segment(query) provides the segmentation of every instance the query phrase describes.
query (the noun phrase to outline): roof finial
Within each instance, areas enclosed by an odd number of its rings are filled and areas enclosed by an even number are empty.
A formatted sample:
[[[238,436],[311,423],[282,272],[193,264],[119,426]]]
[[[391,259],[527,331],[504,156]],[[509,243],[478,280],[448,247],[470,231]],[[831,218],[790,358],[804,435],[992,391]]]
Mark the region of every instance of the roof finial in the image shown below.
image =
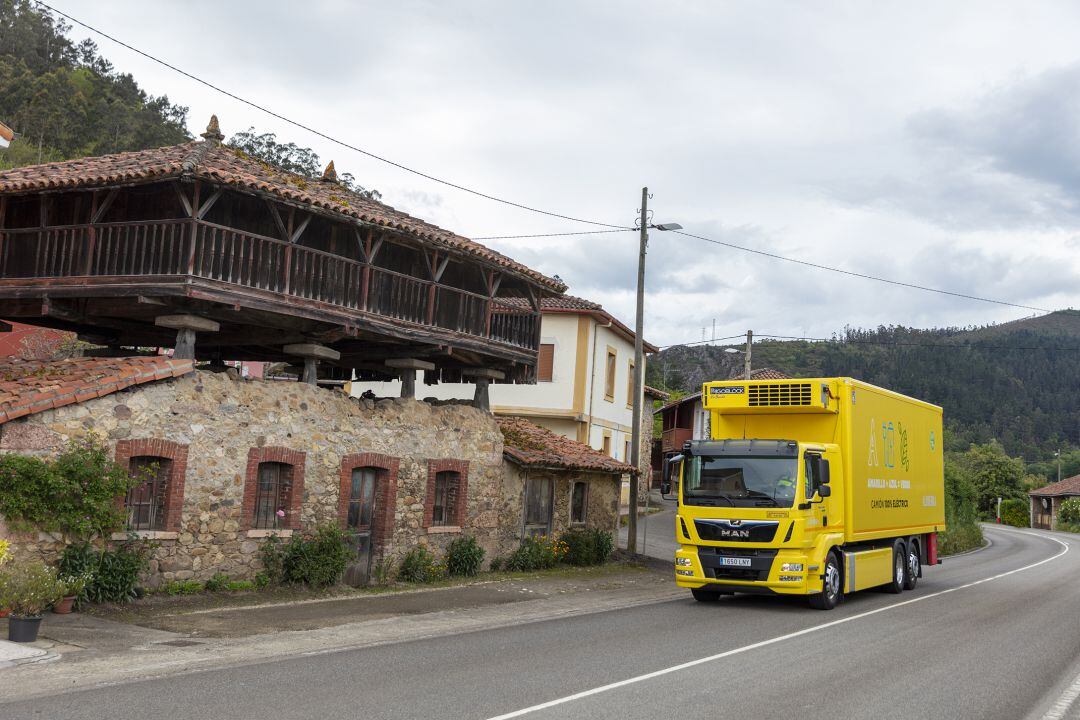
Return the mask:
[[[338,181],[338,177],[334,166],[334,162],[331,160],[324,171],[321,177],[322,181],[337,183]]]
[[[218,119],[216,115],[212,115],[205,132],[200,135],[209,143],[219,144],[224,140],[224,136],[221,132]]]

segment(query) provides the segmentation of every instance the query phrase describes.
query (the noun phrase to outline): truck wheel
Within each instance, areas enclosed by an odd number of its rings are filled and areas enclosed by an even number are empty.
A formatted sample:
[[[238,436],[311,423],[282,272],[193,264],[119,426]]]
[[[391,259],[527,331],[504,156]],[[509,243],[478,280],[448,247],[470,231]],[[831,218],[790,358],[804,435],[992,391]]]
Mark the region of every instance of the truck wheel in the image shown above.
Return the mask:
[[[893,548],[892,580],[884,587],[885,591],[894,594],[899,594],[904,590],[907,582],[907,547],[903,540],[897,540]]]
[[[714,602],[718,600],[721,594],[720,592],[709,590],[702,588],[692,588],[691,592],[694,599],[699,602]]]
[[[839,562],[835,553],[830,552],[827,558],[823,575],[823,581],[822,592],[810,595],[808,599],[811,607],[821,610],[831,610],[838,604],[842,596],[842,588],[840,567]]]
[[[921,562],[919,543],[910,540],[907,544],[907,564],[906,571],[907,573],[904,586],[904,590],[914,590],[918,582]]]

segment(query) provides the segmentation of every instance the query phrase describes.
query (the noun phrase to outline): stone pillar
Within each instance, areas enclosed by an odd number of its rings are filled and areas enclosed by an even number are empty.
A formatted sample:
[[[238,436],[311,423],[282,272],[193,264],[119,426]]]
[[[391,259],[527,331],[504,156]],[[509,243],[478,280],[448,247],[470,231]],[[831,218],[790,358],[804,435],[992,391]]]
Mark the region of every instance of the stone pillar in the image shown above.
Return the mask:
[[[467,377],[473,377],[476,386],[473,403],[474,407],[486,412],[490,412],[490,407],[489,386],[492,381],[505,379],[505,373],[498,370],[487,368],[473,368],[464,370],[462,374]]]
[[[433,371],[435,367],[434,363],[414,358],[392,358],[385,361],[385,366],[401,371],[400,375],[402,382],[400,397],[405,398],[415,398],[415,390],[416,372],[421,370],[426,371]]]
[[[155,325],[168,328],[177,329],[177,334],[174,349],[174,358],[195,360],[195,350],[196,332],[216,332],[220,331],[220,325],[215,321],[193,315],[180,314],[155,317]]]
[[[313,343],[288,344],[282,348],[283,353],[303,358],[304,362],[304,368],[301,381],[311,385],[317,385],[317,364],[319,360],[331,360],[335,361],[340,359],[340,352],[325,346]]]

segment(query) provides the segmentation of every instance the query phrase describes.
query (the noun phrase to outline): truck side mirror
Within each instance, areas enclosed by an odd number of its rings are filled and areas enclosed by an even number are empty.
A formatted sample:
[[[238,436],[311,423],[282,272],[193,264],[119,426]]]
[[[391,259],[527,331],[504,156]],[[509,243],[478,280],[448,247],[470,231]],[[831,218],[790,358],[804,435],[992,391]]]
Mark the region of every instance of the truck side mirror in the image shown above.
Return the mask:
[[[826,498],[831,496],[831,487],[828,485],[821,485],[817,490],[817,494],[822,498]]]
[[[819,457],[818,477],[820,478],[820,484],[824,486],[830,484],[830,465],[829,461]]]
[[[683,459],[683,455],[679,454],[665,459],[662,473],[661,486],[661,495],[666,496],[671,492],[674,481],[680,472]]]

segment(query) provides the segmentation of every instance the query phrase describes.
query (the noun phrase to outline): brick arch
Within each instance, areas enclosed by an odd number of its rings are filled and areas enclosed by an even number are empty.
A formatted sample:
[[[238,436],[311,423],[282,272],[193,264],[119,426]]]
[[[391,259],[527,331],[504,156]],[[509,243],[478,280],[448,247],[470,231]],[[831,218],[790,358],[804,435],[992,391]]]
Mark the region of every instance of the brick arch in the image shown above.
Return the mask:
[[[459,477],[459,483],[457,491],[459,500],[456,504],[455,511],[455,526],[464,527],[467,515],[467,498],[469,461],[454,459],[429,459],[428,464],[428,479],[424,506],[424,521],[423,526],[427,528],[432,526],[435,500],[436,477],[439,472],[450,471],[458,473]]]
[[[300,530],[300,515],[303,496],[306,453],[281,446],[250,447],[244,482],[241,528],[247,530],[253,528],[259,464],[266,462],[276,462],[292,466],[292,485],[288,512],[283,529]]]
[[[339,519],[342,529],[346,527],[352,471],[358,468],[371,467],[381,470],[376,479],[375,489],[376,511],[372,523],[372,549],[385,548],[392,536],[395,516],[400,458],[383,454],[366,452],[344,455],[341,462],[339,493]]]
[[[116,446],[116,462],[126,470],[130,470],[130,462],[133,457],[148,456],[165,458],[171,461],[168,482],[168,492],[165,504],[164,525],[165,531],[176,532],[180,530],[189,445],[156,438],[118,440]]]

